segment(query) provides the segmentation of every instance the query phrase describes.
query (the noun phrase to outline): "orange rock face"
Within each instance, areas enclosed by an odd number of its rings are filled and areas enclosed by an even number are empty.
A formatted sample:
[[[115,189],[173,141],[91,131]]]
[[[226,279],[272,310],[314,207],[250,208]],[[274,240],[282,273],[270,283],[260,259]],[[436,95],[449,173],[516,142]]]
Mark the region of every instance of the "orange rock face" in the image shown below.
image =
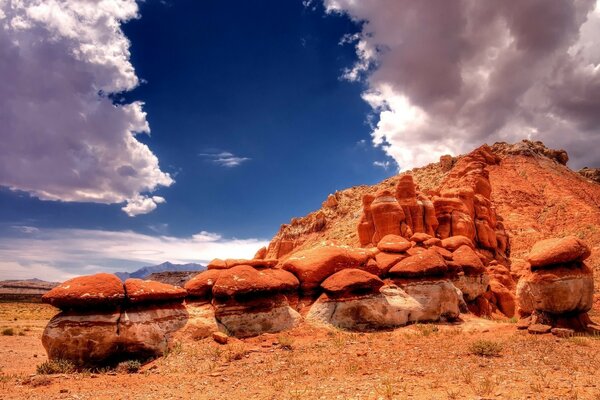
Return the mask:
[[[486,272],[486,268],[484,266],[482,262],[475,252],[470,247],[466,245],[461,245],[452,255],[453,262],[462,268],[466,276],[480,275]]]
[[[148,303],[155,303],[181,300],[187,296],[187,291],[183,288],[154,281],[130,278],[126,280],[124,285],[128,302],[133,304]]]
[[[42,301],[64,310],[75,309],[112,308],[122,304],[125,298],[125,292],[123,284],[119,278],[113,274],[102,273],[94,275],[84,276],[71,279],[64,282],[47,293],[42,297]]]
[[[543,240],[536,243],[533,247],[527,259],[533,268],[539,267],[540,268],[550,266],[556,264],[566,263],[574,261],[583,261],[589,257],[591,253],[590,248],[581,240],[573,236],[569,236],[564,238],[555,238]]]
[[[266,247],[262,247],[256,252],[253,258],[253,259],[258,260],[262,260],[266,258],[267,254],[267,249]]]
[[[373,254],[365,250],[341,246],[327,245],[322,245],[311,249],[297,252],[286,260],[282,265],[283,269],[292,273],[297,277],[300,282],[301,289],[306,292],[313,291],[318,288],[322,281],[334,273],[346,268],[359,268],[366,265]]]
[[[384,252],[397,253],[401,253],[406,251],[412,247],[411,242],[401,236],[397,235],[390,234],[383,237],[377,244],[378,249]]]
[[[459,236],[452,236],[442,240],[441,244],[443,248],[450,251],[454,251],[462,246],[467,246],[473,248],[474,246],[472,241],[468,237],[457,235]]]
[[[397,277],[406,278],[441,275],[447,272],[448,268],[444,259],[436,250],[430,249],[421,253],[404,259],[399,262],[389,270],[390,275]]]
[[[195,276],[186,283],[184,288],[186,289],[190,297],[205,299],[212,297],[212,289],[216,281],[224,270],[216,269],[211,270],[207,270],[200,273]]]
[[[379,289],[384,285],[384,282],[376,276],[363,270],[348,268],[340,271],[328,277],[325,281],[321,283],[321,286],[327,294],[336,297],[362,295],[372,293],[377,293]]]
[[[402,234],[401,225],[405,219],[405,215],[403,210],[396,199],[389,191],[383,191],[379,193],[371,204],[370,209],[374,227],[374,234],[371,243],[378,243],[385,235],[396,235],[400,236]]]
[[[292,274],[286,271],[279,269],[274,269],[258,270],[248,265],[238,265],[222,272],[214,284],[213,289],[213,296],[221,298],[225,297],[230,298],[236,296],[252,296],[263,295],[269,293],[278,293],[295,290],[299,287],[298,279]]]

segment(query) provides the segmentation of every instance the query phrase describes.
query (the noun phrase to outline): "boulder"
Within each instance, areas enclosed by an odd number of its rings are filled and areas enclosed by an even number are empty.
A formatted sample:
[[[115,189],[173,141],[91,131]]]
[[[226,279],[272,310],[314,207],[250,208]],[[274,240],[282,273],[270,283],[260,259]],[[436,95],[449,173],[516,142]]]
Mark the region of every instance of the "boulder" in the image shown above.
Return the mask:
[[[578,266],[563,266],[551,269],[542,269],[531,272],[521,278],[517,285],[517,299],[522,314],[529,314],[534,311],[545,312],[552,314],[579,313],[584,313],[592,309],[594,286],[592,271],[588,266],[582,264]]]
[[[293,291],[297,290],[299,283],[297,278],[289,272],[279,269],[274,269],[258,270],[248,265],[239,265],[223,271],[214,283],[212,292],[214,297],[229,298],[236,296],[252,296],[263,295],[269,293],[279,293]]]
[[[253,258],[253,259],[258,260],[264,260],[266,257],[268,252],[266,247],[264,246],[258,250],[255,254]]]
[[[181,304],[165,304],[159,305],[144,305],[128,307],[122,311],[118,325],[116,341],[118,345],[119,353],[114,356],[125,360],[132,359],[144,359],[163,355],[168,349],[175,333],[186,325],[188,318],[188,310]]]
[[[442,319],[453,320],[459,316],[458,302],[458,295],[453,285],[446,281],[431,282],[408,285],[405,289],[394,285],[383,286],[378,294],[341,299],[334,299],[324,294],[312,305],[307,315],[307,320],[316,323],[333,325],[339,328],[359,331],[375,329],[386,329],[405,325],[409,323],[435,321]]]
[[[349,268],[340,271],[332,275],[322,282],[321,286],[326,293],[332,297],[353,296],[379,292],[379,288],[384,285],[384,282],[376,276],[368,272],[358,269]]]
[[[473,241],[467,237],[458,235],[459,236],[454,236],[448,237],[442,240],[442,247],[450,251],[454,251],[460,247],[464,245],[474,248]]]
[[[569,236],[562,238],[555,238],[543,240],[536,242],[528,255],[527,260],[533,269],[547,267],[552,265],[579,261],[583,261],[590,256],[591,252],[589,247],[581,240],[573,236]]]
[[[468,276],[475,276],[483,274],[486,272],[486,269],[482,262],[475,252],[472,248],[466,245],[462,245],[457,249],[453,252],[452,256],[453,262],[459,265],[464,272]]]
[[[375,256],[375,260],[381,272],[378,276],[382,276],[388,274],[390,269],[400,261],[408,257],[407,255],[396,253],[392,253],[380,252]]]
[[[216,258],[215,258],[207,265],[207,269],[209,270],[218,269],[225,269],[229,268],[224,260]]]
[[[346,246],[326,245],[321,245],[313,248],[296,252],[283,262],[282,268],[294,274],[300,282],[300,286],[302,291],[307,293],[316,290],[325,279],[336,272],[346,268],[360,268],[365,266],[373,254],[368,250]]]
[[[437,252],[446,260],[452,260],[453,255],[450,251],[445,249],[442,247],[435,245],[437,246],[432,246],[431,249],[436,251]]]
[[[50,320],[42,335],[42,343],[47,352],[49,359],[66,359],[79,366],[90,366],[113,365],[121,361],[132,359],[143,359],[162,355],[167,349],[174,333],[185,325],[188,315],[185,306],[173,303],[156,306],[133,306],[122,311],[69,311],[59,313]]]
[[[226,259],[225,264],[228,269],[241,265],[247,265],[251,266],[255,268],[271,268],[275,267],[278,263],[278,259],[254,259],[250,260],[246,259]]]
[[[78,277],[65,281],[48,292],[42,297],[42,301],[52,305],[63,310],[76,309],[113,309],[122,304],[125,298],[125,292],[123,284],[116,275],[105,273],[98,274]]]
[[[533,325],[529,325],[527,329],[530,334],[546,334],[551,332],[552,328],[552,326],[543,324],[531,324]]]
[[[299,313],[290,306],[288,299],[284,294],[273,293],[269,295],[246,300],[227,301],[223,302],[219,301],[215,301],[215,316],[222,330],[235,337],[247,337],[259,335],[265,333],[274,333],[291,329],[299,324],[302,318]]]
[[[412,243],[403,237],[398,235],[388,234],[381,239],[377,244],[377,248],[383,252],[396,253],[400,253],[404,252],[412,247]]]
[[[434,239],[432,236],[426,233],[421,232],[417,232],[412,235],[409,240],[413,242],[420,243],[425,242],[428,240]]]
[[[188,314],[188,318],[184,327],[177,331],[173,338],[176,340],[198,340],[211,337],[213,333],[219,330],[219,327],[215,317],[215,311],[213,305],[205,301],[198,301],[188,299],[185,304]]]
[[[195,276],[186,283],[184,287],[190,297],[207,299],[212,296],[212,289],[216,281],[224,270],[216,269],[207,270],[200,273]]]
[[[441,246],[442,240],[438,238],[432,238],[424,241],[422,243],[425,247],[440,246]]]
[[[183,288],[154,281],[131,278],[126,280],[124,284],[127,300],[130,304],[151,303],[157,303],[173,301],[181,301],[187,296],[187,291]]]
[[[453,278],[452,282],[462,293],[465,301],[469,302],[474,300],[478,297],[482,295],[487,291],[490,284],[490,278],[488,274],[470,275],[460,274]]]
[[[408,257],[400,261],[390,269],[389,274],[397,277],[408,278],[437,275],[442,275],[447,272],[448,268],[444,259],[438,252],[432,249],[428,249],[420,254]]]

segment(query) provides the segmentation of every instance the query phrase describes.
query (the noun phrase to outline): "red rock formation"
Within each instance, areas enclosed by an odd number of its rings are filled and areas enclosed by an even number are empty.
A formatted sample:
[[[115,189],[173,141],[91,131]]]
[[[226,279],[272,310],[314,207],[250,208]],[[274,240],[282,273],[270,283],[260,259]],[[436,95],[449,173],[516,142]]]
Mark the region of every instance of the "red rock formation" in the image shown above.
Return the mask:
[[[149,303],[157,303],[182,300],[187,296],[187,292],[185,289],[171,285],[154,281],[131,278],[125,281],[124,286],[128,302],[132,304]]]
[[[399,235],[390,234],[385,236],[377,243],[377,247],[380,251],[384,252],[395,253],[401,253],[406,251],[412,247],[411,242]]]
[[[322,281],[334,273],[346,268],[359,268],[366,265],[368,261],[373,255],[371,252],[363,249],[353,248],[328,244],[324,244],[308,250],[297,252],[286,260],[282,265],[283,269],[292,273],[298,278],[302,291],[307,292],[311,292],[318,288]]]
[[[211,270],[207,270],[200,273],[195,276],[186,283],[184,288],[187,290],[189,296],[195,298],[204,299],[208,299],[212,297],[212,289],[216,281],[224,270],[216,269]]]
[[[299,285],[298,279],[292,274],[284,270],[278,269],[271,269],[259,270],[247,265],[239,265],[223,271],[222,271],[214,284],[212,291],[215,298],[231,298],[237,296],[258,296],[273,292],[280,293],[292,291],[296,290]]]
[[[403,259],[390,269],[389,274],[394,277],[407,278],[437,275],[442,275],[447,272],[448,268],[445,260],[438,252],[432,249],[429,249],[419,254]]]
[[[552,269],[552,265],[571,262],[580,262],[588,258],[591,254],[590,248],[581,240],[573,236],[569,236],[564,238],[553,238],[540,241],[535,244],[528,255],[527,260],[533,269],[548,267]]]
[[[402,235],[404,229],[405,236],[408,229],[404,223],[405,219],[405,215],[403,210],[394,196],[388,191],[384,190],[376,196],[370,207],[371,216],[373,221],[374,234],[370,243],[378,243],[385,235]]]
[[[536,264],[531,264],[529,271],[522,277],[517,286],[517,293],[519,312],[522,317],[531,315],[530,324],[540,323],[551,326],[566,327],[578,330],[586,330],[588,326],[580,326],[579,322],[587,320],[586,314],[592,308],[594,288],[593,271],[583,261],[590,256],[590,251],[586,244],[574,237],[568,237],[560,239],[551,239],[543,240],[535,244],[528,259]],[[569,321],[573,322],[575,326],[562,326]]]
[[[63,310],[76,309],[85,309],[114,308],[122,304],[125,297],[125,291],[122,282],[118,277],[112,274],[101,273],[93,275],[77,277],[66,281],[49,291],[42,297],[42,301],[52,305]]]
[[[322,282],[321,286],[326,293],[330,296],[336,297],[364,295],[366,294],[377,293],[384,283],[381,279],[374,275],[365,271],[352,268],[348,268],[340,271],[332,275]]]

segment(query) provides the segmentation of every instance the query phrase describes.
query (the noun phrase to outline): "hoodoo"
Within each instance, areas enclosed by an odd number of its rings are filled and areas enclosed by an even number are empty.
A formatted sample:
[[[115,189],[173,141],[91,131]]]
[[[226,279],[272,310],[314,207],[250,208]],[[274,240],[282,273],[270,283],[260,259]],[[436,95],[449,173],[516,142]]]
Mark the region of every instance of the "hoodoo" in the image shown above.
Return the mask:
[[[440,163],[399,175],[371,188],[359,187],[329,195],[320,210],[283,225],[268,247],[259,249],[252,259],[213,259],[207,269],[190,279],[183,288],[135,279],[122,283],[115,275],[105,274],[76,278],[60,285],[45,295],[43,300],[63,310],[48,323],[42,341],[51,358],[66,358],[82,365],[105,363],[132,354],[151,358],[162,355],[176,336],[188,334],[195,338],[226,335],[244,337],[283,331],[297,326],[302,322],[360,331],[393,328],[416,322],[460,321],[461,311],[491,318],[521,317],[520,326],[539,333],[556,328],[598,332],[600,328],[589,319],[587,312],[593,307],[593,263],[597,258],[586,242],[572,235],[550,240],[540,224],[526,228],[545,237],[525,253],[523,242],[530,239],[515,228],[520,205],[507,209],[509,188],[498,179],[504,168],[517,160],[525,165],[535,158],[535,165],[545,165],[549,168],[565,168],[563,152],[549,150],[537,143],[525,142],[517,145],[498,144],[482,146],[467,155],[456,158],[442,157]],[[598,185],[579,177],[577,182],[587,185]],[[600,190],[594,186],[591,191],[600,200]],[[504,210],[509,218],[504,219],[497,210]],[[579,218],[596,218],[591,212]]]

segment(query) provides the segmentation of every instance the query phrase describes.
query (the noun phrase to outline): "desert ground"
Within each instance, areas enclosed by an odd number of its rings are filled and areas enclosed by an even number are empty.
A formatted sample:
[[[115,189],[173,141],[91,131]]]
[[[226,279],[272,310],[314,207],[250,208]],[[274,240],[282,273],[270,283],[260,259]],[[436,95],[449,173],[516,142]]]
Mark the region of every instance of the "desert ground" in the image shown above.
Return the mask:
[[[600,399],[600,338],[587,336],[560,338],[550,335],[533,335],[517,330],[515,320],[495,321],[466,316],[460,324],[419,324],[384,332],[355,333],[303,324],[291,331],[240,340],[231,338],[227,344],[219,345],[211,339],[177,342],[165,357],[146,363],[135,374],[113,370],[83,371],[48,375],[36,374],[37,366],[48,360],[40,340],[45,324],[57,312],[53,307],[43,304],[21,303],[0,303],[0,398],[7,399],[367,399]],[[593,316],[598,319],[597,307]]]

